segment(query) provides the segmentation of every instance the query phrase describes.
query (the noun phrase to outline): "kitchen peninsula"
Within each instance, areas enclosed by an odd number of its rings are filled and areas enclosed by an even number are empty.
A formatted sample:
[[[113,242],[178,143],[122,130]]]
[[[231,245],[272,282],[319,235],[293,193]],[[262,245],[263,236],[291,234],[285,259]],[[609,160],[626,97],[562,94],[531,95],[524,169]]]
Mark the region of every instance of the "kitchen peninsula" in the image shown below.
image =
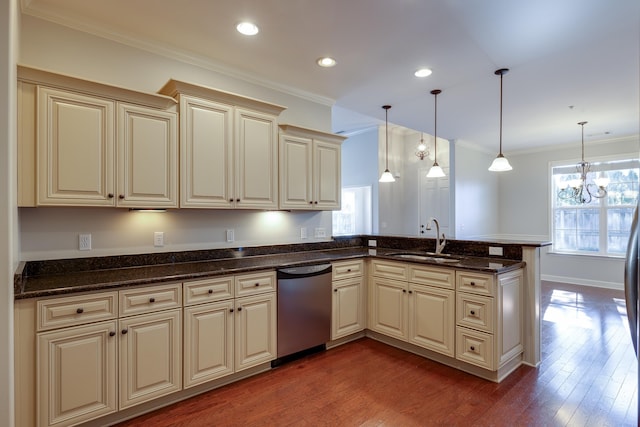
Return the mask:
[[[245,306],[243,317],[251,309],[243,303],[253,301],[259,304],[260,321],[270,325],[275,315],[271,305],[275,296],[275,269],[284,266],[310,265],[325,261],[334,264],[334,292],[343,277],[354,277],[349,269],[340,269],[341,263],[364,262],[364,268],[356,274],[365,319],[354,332],[326,344],[328,348],[365,335],[498,382],[521,363],[536,365],[539,361],[539,321],[536,310],[539,298],[538,251],[546,243],[448,241],[448,254],[420,258],[433,243],[432,239],[376,236],[334,238],[327,242],[109,257],[25,262],[15,276],[16,350],[19,410],[27,425],[35,425],[32,414],[40,413],[40,424],[96,420],[101,423],[122,419],[168,404],[268,369],[275,354],[272,333],[259,343],[264,346],[257,358],[235,346],[235,368],[199,381],[197,370],[188,367],[199,347],[188,348],[186,338],[198,330],[187,327],[192,309],[227,302],[226,310]],[[103,400],[120,389],[119,401],[101,402],[64,413],[50,394],[58,392],[49,382],[63,384],[55,351],[67,351],[64,345],[83,345],[87,348],[103,348],[94,342],[74,342],[70,331],[95,338],[107,348],[118,329],[121,343],[99,361],[109,367],[99,374],[114,377],[105,379]],[[407,294],[427,297],[427,307],[444,307],[443,313],[458,313],[446,329],[457,337],[448,344],[455,342],[458,352],[410,339],[385,330],[389,323],[376,317],[377,297],[396,295],[404,301]],[[159,324],[172,344],[168,356],[170,363],[166,384],[138,390],[130,379],[137,362],[132,357],[136,333],[143,341],[157,334]],[[504,283],[523,309],[517,310],[516,343],[504,360],[505,370],[499,371],[500,359],[496,353],[482,354],[480,348],[496,349],[493,339],[500,337],[499,320],[492,313],[499,308],[500,294],[495,292],[495,283]],[[240,343],[242,334],[252,335],[256,330],[237,329],[228,335]],[[503,256],[487,256],[489,247],[502,247]],[[250,327],[250,321],[236,319],[235,323]],[[466,310],[474,314],[471,318],[460,315]],[[472,354],[460,351],[468,346]],[[96,326],[100,331],[87,331]],[[484,285],[489,293],[482,294]],[[484,315],[474,315],[477,309]]]

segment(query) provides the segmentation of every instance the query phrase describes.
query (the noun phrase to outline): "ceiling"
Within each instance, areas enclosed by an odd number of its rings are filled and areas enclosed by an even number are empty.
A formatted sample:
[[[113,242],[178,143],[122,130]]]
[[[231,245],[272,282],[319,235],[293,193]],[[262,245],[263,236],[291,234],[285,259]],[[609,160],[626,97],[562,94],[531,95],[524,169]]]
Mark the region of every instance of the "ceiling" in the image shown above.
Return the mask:
[[[221,71],[307,95],[334,104],[333,131],[349,133],[384,121],[383,103],[392,105],[388,121],[409,128],[434,134],[434,100],[430,90],[439,88],[437,136],[464,141],[491,152],[497,151],[499,134],[500,78],[493,73],[500,68],[511,69],[503,78],[503,141],[505,153],[551,145],[580,144],[580,121],[589,121],[585,128],[585,142],[640,134],[640,1],[634,0],[187,0],[22,0],[22,12],[155,52],[161,52]],[[235,32],[235,25],[248,18],[261,28],[258,36],[248,37]],[[337,66],[327,69],[316,66],[316,59],[326,55],[336,58]],[[433,75],[420,79],[412,73],[421,66],[433,69]]]

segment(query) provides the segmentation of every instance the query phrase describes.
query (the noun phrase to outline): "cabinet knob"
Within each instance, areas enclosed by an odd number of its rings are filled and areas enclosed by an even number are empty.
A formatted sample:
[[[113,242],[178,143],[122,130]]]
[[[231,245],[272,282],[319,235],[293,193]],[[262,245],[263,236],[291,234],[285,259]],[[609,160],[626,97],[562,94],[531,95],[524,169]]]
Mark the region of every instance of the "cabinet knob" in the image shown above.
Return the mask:
[[[347,272],[351,272],[352,271],[349,267],[349,269],[347,269]]]
[[[211,290],[210,288],[208,291],[209,294],[212,294],[213,292],[212,288]]]
[[[149,298],[149,302],[152,303],[156,302],[155,301],[155,299],[156,298],[153,297]]]
[[[76,313],[78,314],[82,314],[84,310],[82,309],[84,308],[77,308]]]
[[[401,290],[404,292],[402,293],[406,293],[407,292],[406,289]]]
[[[476,285],[474,281],[471,281],[470,284],[470,286],[475,286]]]
[[[314,204],[318,204],[318,201],[314,201]]]
[[[411,290],[409,290],[409,294],[412,294],[414,292]]]
[[[254,284],[255,287],[259,287],[260,285],[260,283],[258,282]]]
[[[125,196],[121,194],[117,197],[122,200],[123,198],[124,200]]]
[[[230,197],[229,202],[233,202],[234,200],[235,199],[231,198]]]
[[[240,202],[240,198],[238,198],[237,197],[236,202]]]
[[[309,201],[309,204],[313,204],[313,201]]]
[[[333,292],[336,293],[338,292],[338,289],[334,289]]]
[[[124,328],[126,329],[122,329],[121,332],[123,335],[128,333],[128,329]]]
[[[422,230],[419,232],[422,234],[426,233]]]
[[[112,337],[116,335],[116,332],[114,331],[110,331],[109,334],[110,337]]]
[[[114,194],[112,193],[108,193],[107,197],[111,199],[112,198],[114,198]]]
[[[239,313],[242,309],[242,307],[238,307],[237,310]]]
[[[471,315],[475,315],[475,311],[473,310],[471,310],[470,313]]]
[[[475,347],[474,346],[470,346],[470,350],[473,351],[475,351]]]
[[[232,307],[229,311],[232,313],[234,310]]]

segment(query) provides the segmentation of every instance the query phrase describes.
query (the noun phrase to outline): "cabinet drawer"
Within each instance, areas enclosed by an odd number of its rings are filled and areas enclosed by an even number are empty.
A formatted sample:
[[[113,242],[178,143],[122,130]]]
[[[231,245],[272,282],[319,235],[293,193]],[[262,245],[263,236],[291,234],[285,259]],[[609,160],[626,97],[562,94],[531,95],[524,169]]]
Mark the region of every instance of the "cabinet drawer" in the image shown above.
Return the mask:
[[[227,299],[233,298],[234,294],[234,285],[233,276],[223,276],[225,277],[212,278],[186,282],[184,283],[183,294],[184,305],[191,305],[209,302],[219,301]]]
[[[377,260],[373,260],[371,264],[371,272],[373,276],[382,277],[398,280],[406,281],[408,278],[408,268],[406,264],[388,261]]]
[[[364,269],[364,264],[363,260],[352,260],[346,261],[336,262],[332,263],[332,280],[337,280],[351,278],[363,275]]]
[[[493,335],[461,327],[456,327],[456,359],[490,370],[495,370],[494,363],[494,339]]]
[[[457,293],[457,300],[456,314],[458,326],[462,326],[480,330],[490,333],[494,333],[494,298],[462,293]]]
[[[118,307],[118,303],[117,291],[103,293],[78,295],[40,300],[37,301],[37,331],[77,325],[104,320],[112,319],[117,316]]]
[[[235,294],[237,297],[275,291],[276,287],[276,275],[275,271],[265,271],[267,272],[262,272],[235,276]]]
[[[409,281],[415,283],[452,289],[455,289],[455,271],[452,269],[444,269],[427,267],[411,266],[409,268]]]
[[[457,290],[483,295],[495,296],[495,280],[493,275],[461,271],[457,271],[456,276]]]
[[[180,308],[182,304],[182,287],[180,283],[173,284],[138,288],[120,291],[120,316],[126,316],[175,308]]]

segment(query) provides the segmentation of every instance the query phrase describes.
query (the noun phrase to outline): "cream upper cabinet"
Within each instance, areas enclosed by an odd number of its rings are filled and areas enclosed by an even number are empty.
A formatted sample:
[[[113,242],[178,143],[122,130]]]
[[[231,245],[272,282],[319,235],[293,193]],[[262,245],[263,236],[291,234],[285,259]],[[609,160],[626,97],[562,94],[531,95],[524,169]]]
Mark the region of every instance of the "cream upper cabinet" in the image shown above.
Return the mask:
[[[280,125],[280,209],[334,210],[339,210],[341,203],[341,143],[345,137],[290,125]]]
[[[223,208],[278,209],[278,162],[277,117],[283,111],[284,107],[214,89],[175,80],[171,80],[160,90],[161,94],[179,99],[181,115],[181,207],[196,208]]]
[[[118,194],[117,206],[126,207],[178,208],[178,158],[177,113],[122,103],[118,103],[118,142],[117,146]]]
[[[180,105],[181,198],[180,207],[203,208],[228,208],[233,207],[235,199],[234,194],[234,176],[235,172],[233,150],[233,110],[231,106],[207,100],[185,95],[179,97]]]
[[[37,205],[70,205],[115,206],[115,136],[115,101],[46,87],[37,87],[37,94],[37,178]]]
[[[18,67],[18,170],[18,206],[112,206],[150,208],[160,207],[167,208],[178,206],[178,154],[176,101],[166,96],[142,93],[25,67]]]

